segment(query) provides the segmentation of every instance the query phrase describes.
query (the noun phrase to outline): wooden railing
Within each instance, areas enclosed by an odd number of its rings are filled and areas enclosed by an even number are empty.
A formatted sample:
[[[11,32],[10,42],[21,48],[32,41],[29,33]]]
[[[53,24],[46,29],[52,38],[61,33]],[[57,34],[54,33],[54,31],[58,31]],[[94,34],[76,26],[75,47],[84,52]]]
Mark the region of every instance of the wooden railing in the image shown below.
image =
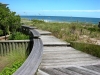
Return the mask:
[[[27,51],[27,50],[29,46],[30,40],[7,40],[5,41],[0,41],[0,56],[4,56],[14,51],[15,50],[21,49]]]
[[[37,28],[35,27],[28,26],[26,25],[22,25],[21,28],[21,32],[23,32],[25,34],[29,35],[30,33],[31,28],[33,30]]]
[[[40,38],[39,39],[40,35],[36,30],[33,30],[35,29],[28,26],[24,26],[26,25],[22,26],[23,29],[21,30],[25,32],[23,33],[30,34],[31,38],[29,39],[31,39],[30,48],[30,50],[31,48],[30,53],[27,59],[26,60],[18,70],[14,73],[12,74],[15,75],[34,75],[36,72],[40,64],[42,59],[43,49],[43,44]]]
[[[1,41],[0,42],[0,56],[4,56],[14,51],[15,50],[21,49],[27,51],[28,54],[29,52],[28,53],[29,50],[27,49],[31,49],[30,45],[31,46],[30,42],[31,43],[33,42],[30,40],[3,40]],[[21,28],[21,32],[23,32],[25,34],[29,35],[30,33],[30,31],[32,28],[33,32],[36,27],[31,27],[26,25],[22,25]],[[3,36],[4,39],[6,37],[4,36]],[[33,37],[32,34],[31,37]],[[8,37],[8,36],[7,35],[7,37]],[[2,37],[1,37],[1,38],[2,38]]]

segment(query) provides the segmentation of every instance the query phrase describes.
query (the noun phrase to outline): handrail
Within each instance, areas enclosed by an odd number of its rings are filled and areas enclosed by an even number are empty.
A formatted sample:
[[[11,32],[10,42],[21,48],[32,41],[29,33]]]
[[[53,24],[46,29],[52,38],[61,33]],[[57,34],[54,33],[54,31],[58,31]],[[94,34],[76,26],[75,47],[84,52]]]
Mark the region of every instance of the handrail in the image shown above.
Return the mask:
[[[0,43],[9,42],[7,43],[12,42],[29,42],[31,40],[5,40],[7,41],[3,40],[1,41],[0,42]]]
[[[40,37],[39,31],[38,33],[36,30],[30,30],[31,34],[32,33],[31,37],[34,38],[32,37],[36,38]],[[34,34],[34,35],[33,36],[33,34]]]
[[[35,30],[30,29],[31,35],[32,36],[31,38],[33,43],[33,46],[31,51],[28,57],[24,63],[22,65],[15,73],[13,73],[13,75],[34,75],[36,72],[41,62],[42,59],[42,54],[43,54],[43,43],[42,43],[42,40],[39,38],[40,34]],[[34,37],[32,38],[32,37]]]

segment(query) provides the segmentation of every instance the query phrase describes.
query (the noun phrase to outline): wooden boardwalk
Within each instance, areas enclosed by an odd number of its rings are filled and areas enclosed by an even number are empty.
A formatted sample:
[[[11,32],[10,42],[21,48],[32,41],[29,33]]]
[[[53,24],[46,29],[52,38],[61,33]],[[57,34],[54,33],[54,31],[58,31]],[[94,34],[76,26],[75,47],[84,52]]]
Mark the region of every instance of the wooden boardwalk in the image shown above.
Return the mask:
[[[37,30],[41,35],[40,39],[41,38],[42,39],[44,47],[44,50],[41,64],[38,71],[37,75],[100,75],[100,59],[96,57],[90,55],[74,49],[75,48],[69,47],[69,43],[63,41],[53,36],[52,36],[50,32],[46,31]]]

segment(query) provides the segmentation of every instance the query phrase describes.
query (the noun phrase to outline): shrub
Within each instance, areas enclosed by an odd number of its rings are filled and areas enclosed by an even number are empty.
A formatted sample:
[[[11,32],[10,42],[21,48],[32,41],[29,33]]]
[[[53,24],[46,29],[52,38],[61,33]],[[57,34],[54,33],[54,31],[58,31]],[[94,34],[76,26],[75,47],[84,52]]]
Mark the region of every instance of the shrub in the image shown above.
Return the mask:
[[[12,33],[9,38],[11,40],[20,40],[29,39],[29,36],[21,33],[22,32],[14,32],[16,33]]]
[[[26,58],[26,53],[24,49],[20,48],[17,50],[15,50],[5,56],[1,57],[0,58],[0,63],[3,63],[1,64],[0,65],[0,75],[12,75],[12,73],[14,73],[22,64],[27,57]]]
[[[0,31],[0,35],[3,35],[3,31],[1,29]]]
[[[21,22],[21,19],[19,15],[16,15],[16,12],[12,12],[9,8],[8,6],[7,8],[7,5],[0,3],[0,29],[3,30],[4,34],[3,32],[3,35],[9,34],[11,32],[15,32],[21,25],[20,20]]]
[[[44,20],[38,20],[34,19],[32,20],[33,24],[40,23],[45,23]]]
[[[14,63],[11,67],[7,67],[3,69],[3,70],[0,74],[1,75],[11,75],[22,65],[23,61],[18,61]]]
[[[74,42],[70,42],[72,47],[73,47],[78,50],[85,52],[94,56],[100,57],[100,46],[98,45],[90,44],[86,43]]]

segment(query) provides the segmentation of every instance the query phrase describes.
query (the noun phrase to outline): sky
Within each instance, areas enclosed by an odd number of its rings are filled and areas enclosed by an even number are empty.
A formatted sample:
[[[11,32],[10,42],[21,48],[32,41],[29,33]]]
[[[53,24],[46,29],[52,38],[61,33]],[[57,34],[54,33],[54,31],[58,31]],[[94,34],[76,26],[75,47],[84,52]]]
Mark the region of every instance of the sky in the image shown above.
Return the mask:
[[[8,7],[9,7],[11,11],[15,11],[17,14],[22,15],[29,15],[44,16],[65,16],[80,17],[89,17],[100,18],[100,0],[0,0],[0,2],[5,4],[9,4]]]

